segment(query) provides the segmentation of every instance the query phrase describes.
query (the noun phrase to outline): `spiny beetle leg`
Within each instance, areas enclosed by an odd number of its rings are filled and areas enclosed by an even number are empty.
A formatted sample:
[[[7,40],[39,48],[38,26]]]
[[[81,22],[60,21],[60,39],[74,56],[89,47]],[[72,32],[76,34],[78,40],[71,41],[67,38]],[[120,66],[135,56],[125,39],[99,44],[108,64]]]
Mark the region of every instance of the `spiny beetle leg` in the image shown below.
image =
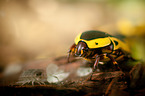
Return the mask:
[[[96,56],[96,60],[93,67],[93,71],[90,77],[90,81],[92,78],[92,76],[97,69],[97,73],[98,72],[100,71],[98,67],[98,65],[100,58],[97,54]]]
[[[96,57],[96,61],[95,61],[93,69],[94,69],[95,72],[96,68],[98,72],[99,70],[98,65],[100,58],[101,57],[97,55]]]
[[[113,56],[109,54],[106,55],[111,59],[111,62],[112,60],[114,67],[115,65],[115,69],[120,70],[121,70],[118,64],[115,60]]]

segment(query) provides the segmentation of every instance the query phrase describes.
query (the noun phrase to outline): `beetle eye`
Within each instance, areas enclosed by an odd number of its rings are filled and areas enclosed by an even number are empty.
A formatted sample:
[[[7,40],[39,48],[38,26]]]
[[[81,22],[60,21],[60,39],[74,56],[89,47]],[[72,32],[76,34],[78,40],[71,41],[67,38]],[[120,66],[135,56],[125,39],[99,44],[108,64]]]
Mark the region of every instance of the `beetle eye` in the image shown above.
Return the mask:
[[[98,43],[94,43],[97,45],[98,45]]]

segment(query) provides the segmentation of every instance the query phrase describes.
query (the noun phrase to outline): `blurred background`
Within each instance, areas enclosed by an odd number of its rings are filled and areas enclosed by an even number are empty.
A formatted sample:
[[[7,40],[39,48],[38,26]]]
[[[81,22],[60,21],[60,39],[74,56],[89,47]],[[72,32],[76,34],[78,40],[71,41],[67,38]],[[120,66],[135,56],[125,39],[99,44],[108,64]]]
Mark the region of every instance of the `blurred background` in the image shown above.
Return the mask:
[[[55,58],[55,57],[67,55],[67,52],[69,48],[73,43],[76,35],[81,32],[89,30],[98,30],[105,31],[111,34],[121,34],[127,37],[127,41],[131,47],[133,56],[138,59],[144,60],[145,50],[144,52],[145,46],[145,39],[144,41],[145,33],[145,0],[0,0],[0,71],[2,72],[7,65],[18,63],[22,64],[22,63],[30,60]]]

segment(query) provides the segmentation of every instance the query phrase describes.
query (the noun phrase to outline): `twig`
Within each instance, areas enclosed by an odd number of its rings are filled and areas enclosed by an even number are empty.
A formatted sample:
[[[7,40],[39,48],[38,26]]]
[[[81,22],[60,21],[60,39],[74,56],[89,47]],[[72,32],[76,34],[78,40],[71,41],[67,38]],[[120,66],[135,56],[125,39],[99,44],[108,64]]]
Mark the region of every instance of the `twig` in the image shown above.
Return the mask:
[[[109,92],[111,88],[113,83],[114,83],[115,79],[116,78],[112,79],[112,80],[108,86],[105,92],[105,96],[108,95]]]

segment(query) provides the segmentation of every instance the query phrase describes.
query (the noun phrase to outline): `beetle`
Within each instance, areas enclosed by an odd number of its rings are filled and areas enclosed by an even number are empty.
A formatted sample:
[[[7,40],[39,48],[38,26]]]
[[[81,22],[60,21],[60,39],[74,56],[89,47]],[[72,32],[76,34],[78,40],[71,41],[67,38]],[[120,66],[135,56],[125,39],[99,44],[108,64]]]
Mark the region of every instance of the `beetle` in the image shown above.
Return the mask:
[[[69,63],[70,54],[74,54],[73,55],[78,57],[82,57],[88,60],[94,61],[93,70],[94,68],[93,72],[97,69],[99,69],[98,66],[99,61],[103,61],[102,62],[111,60],[115,66],[117,66],[116,68],[120,69],[116,60],[120,60],[118,59],[130,53],[130,50],[127,44],[121,40],[105,32],[100,31],[96,30],[89,30],[91,31],[86,31],[81,33],[76,36],[74,44],[70,47],[68,54],[68,61]]]

